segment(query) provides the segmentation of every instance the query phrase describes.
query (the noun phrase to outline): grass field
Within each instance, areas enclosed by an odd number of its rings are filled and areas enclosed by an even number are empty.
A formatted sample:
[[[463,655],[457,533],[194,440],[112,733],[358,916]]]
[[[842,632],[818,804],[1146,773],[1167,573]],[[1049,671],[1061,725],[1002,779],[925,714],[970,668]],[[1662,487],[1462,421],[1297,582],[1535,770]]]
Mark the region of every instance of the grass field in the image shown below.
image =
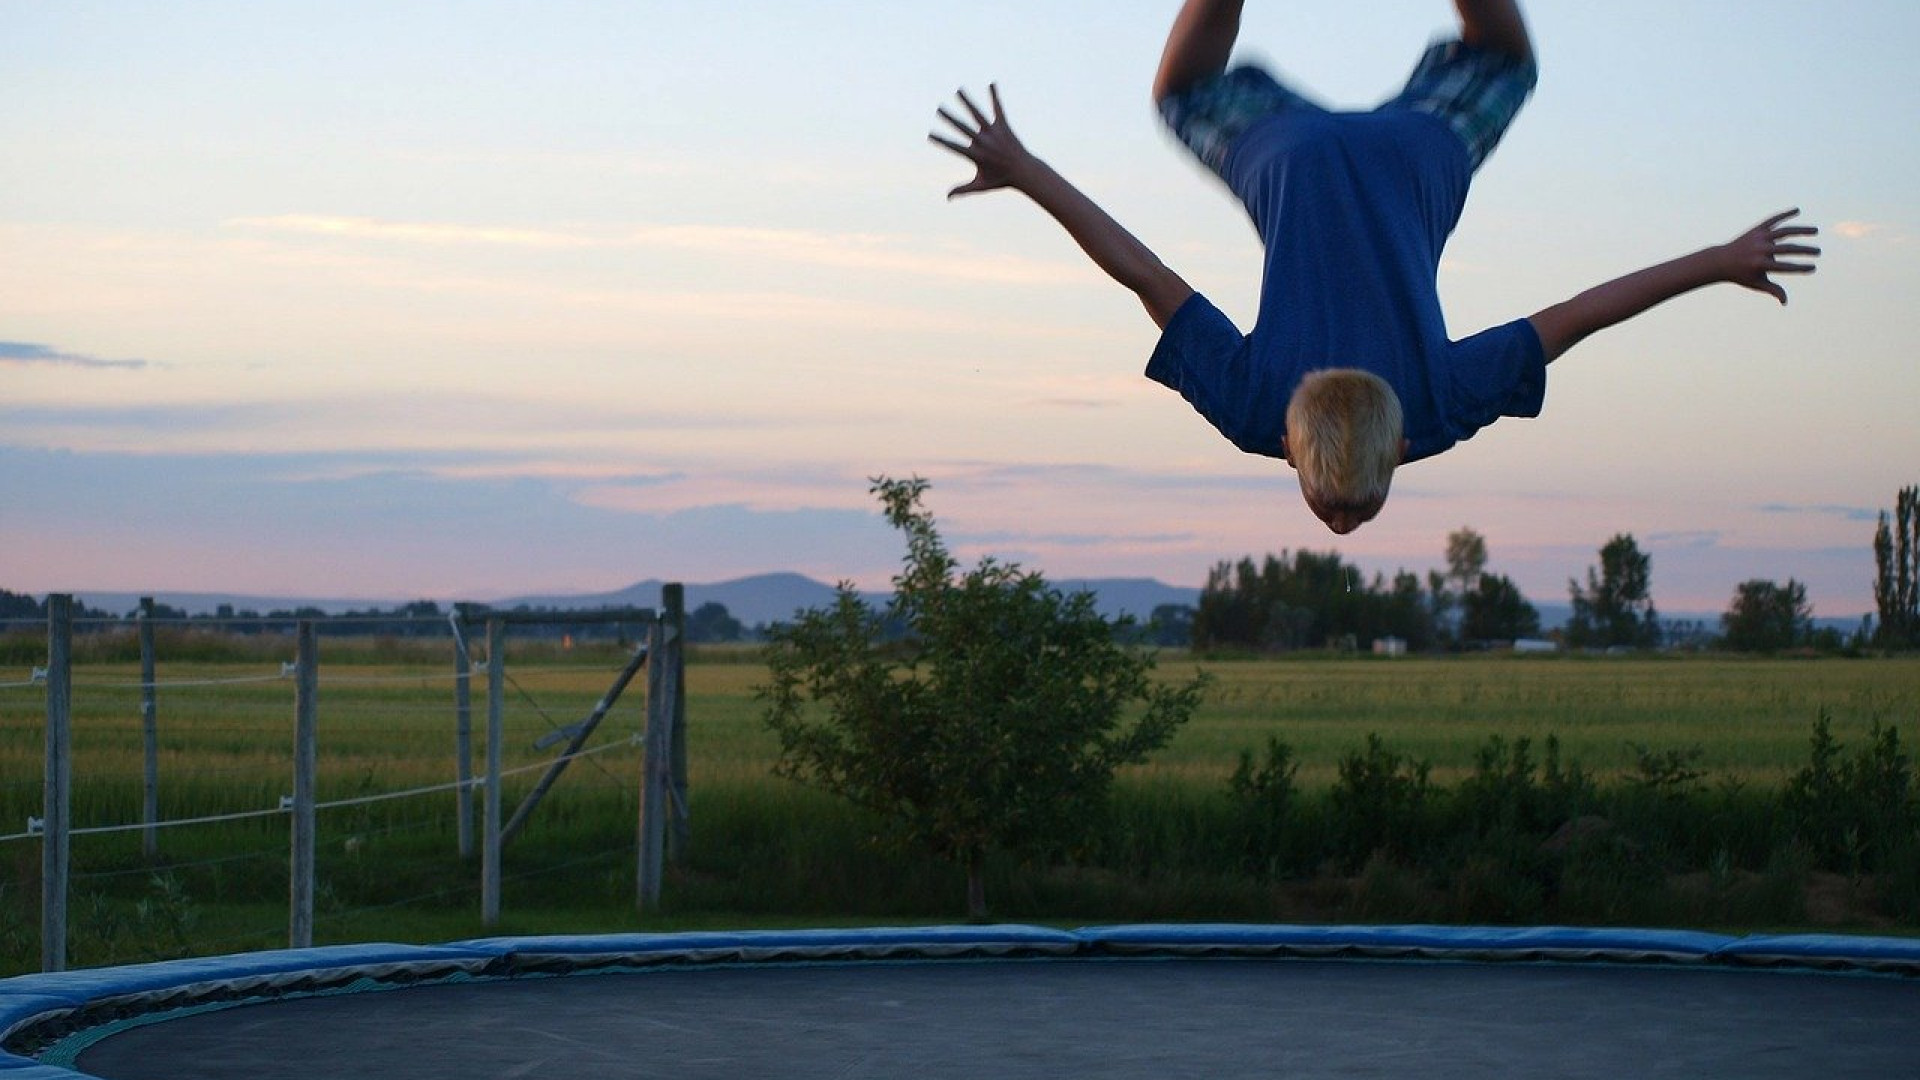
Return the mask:
[[[1160,673],[1182,679],[1198,666],[1214,680],[1199,715],[1150,763],[1121,776],[1106,838],[1044,868],[1009,860],[995,876],[1003,917],[1066,922],[1145,917],[1265,917],[1274,914],[1270,877],[1239,867],[1216,840],[1234,818],[1226,790],[1240,758],[1278,737],[1293,749],[1299,788],[1310,809],[1337,783],[1341,762],[1374,734],[1392,751],[1428,765],[1436,789],[1464,782],[1490,738],[1558,741],[1561,757],[1602,782],[1631,776],[1654,754],[1701,772],[1696,801],[1668,814],[1683,825],[1774,794],[1808,761],[1809,735],[1822,716],[1845,748],[1861,747],[1876,724],[1912,735],[1920,718],[1920,658],[1790,659],[1499,656],[1203,660],[1165,652]],[[669,880],[665,911],[638,915],[631,905],[641,687],[618,705],[593,743],[609,752],[574,765],[509,854],[505,930],[602,930],[695,925],[772,925],[845,921],[936,921],[953,917],[954,877],[938,863],[871,849],[872,825],[825,797],[769,776],[777,745],[761,723],[755,689],[766,673],[749,652],[697,650],[687,669],[693,851]],[[70,940],[78,964],[285,943],[285,815],[268,814],[229,824],[164,829],[158,862],[148,862],[133,831],[76,837]],[[474,861],[457,856],[451,793],[364,802],[323,812],[321,823],[322,940],[439,940],[478,934]],[[161,663],[158,716],[162,818],[191,818],[271,808],[290,787],[293,684],[264,656],[260,663]],[[345,800],[444,784],[454,776],[452,660],[426,647],[375,649],[324,643],[320,695],[320,799]],[[38,952],[39,840],[19,835],[40,809],[45,694],[22,669],[0,668],[0,973],[32,969]],[[137,664],[85,663],[74,672],[73,822],[77,828],[137,822],[141,803],[142,738]],[[537,767],[555,752],[533,748],[537,738],[587,714],[624,659],[616,648],[510,651],[503,755],[507,768]],[[1758,841],[1713,840],[1728,873],[1768,859]],[[483,679],[472,694],[477,768],[486,709]],[[535,780],[526,772],[502,785],[510,810]],[[1435,913],[1377,906],[1350,910],[1390,920]],[[1552,911],[1522,900],[1511,917]]]
[[[1368,733],[1433,764],[1436,780],[1461,774],[1487,736],[1559,738],[1566,756],[1601,774],[1632,767],[1634,743],[1657,749],[1701,748],[1700,765],[1715,774],[1773,784],[1804,762],[1811,724],[1824,711],[1842,739],[1863,734],[1874,721],[1896,725],[1920,720],[1920,662],[1703,658],[1570,658],[1479,655],[1447,658],[1277,659],[1198,662],[1176,654],[1161,655],[1160,674],[1179,678],[1198,668],[1214,679],[1201,712],[1142,773],[1205,786],[1225,784],[1242,750],[1258,750],[1271,735],[1291,743],[1302,763],[1301,782],[1311,788],[1330,783],[1340,755],[1357,747]],[[761,778],[776,748],[760,724],[751,689],[764,673],[755,665],[694,665],[687,674],[696,708],[688,727],[692,757],[713,778]]]

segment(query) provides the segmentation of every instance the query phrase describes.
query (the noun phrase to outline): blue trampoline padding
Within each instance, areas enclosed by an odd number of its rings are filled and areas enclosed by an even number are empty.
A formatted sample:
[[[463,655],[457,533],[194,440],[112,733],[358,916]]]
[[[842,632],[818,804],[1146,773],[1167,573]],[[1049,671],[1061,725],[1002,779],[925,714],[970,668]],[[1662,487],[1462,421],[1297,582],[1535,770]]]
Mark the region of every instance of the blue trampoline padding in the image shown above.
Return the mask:
[[[798,962],[963,957],[1271,956],[1440,959],[1488,961],[1643,962],[1863,971],[1920,977],[1920,940],[1827,934],[1728,936],[1683,930],[1546,927],[1326,926],[1239,924],[1149,924],[1087,927],[1072,931],[1021,925],[901,927],[839,930],[733,931],[483,938],[432,946],[379,943],[268,951],[0,979],[0,1040],[37,1023],[57,1022],[74,1013],[169,1009],[180,1005],[322,990],[363,979],[398,982],[466,976],[504,976],[541,969],[626,964]],[[0,1051],[0,1080],[74,1080],[85,1075]]]
[[[70,1011],[85,1001],[72,995],[60,995],[9,991],[8,984],[16,980],[0,980],[0,1039],[4,1039],[20,1026],[40,1018]],[[0,1052],[0,1069],[22,1064],[22,1060]],[[20,979],[42,979],[46,976],[21,976]]]
[[[714,931],[492,938],[451,943],[451,947],[503,953],[511,970],[535,969],[556,960],[570,964],[723,963],[880,959],[902,956],[916,957],[1073,955],[1085,950],[1085,939],[1077,932],[1022,925],[983,925],[767,931]]]
[[[1151,924],[1084,928],[1079,933],[1093,946],[1112,953],[1152,952],[1202,954],[1399,957],[1518,960],[1590,960],[1706,962],[1737,940],[1723,935],[1683,930],[1550,927],[1513,928],[1469,926],[1311,926],[1231,924]]]
[[[340,969],[392,965],[471,964],[488,960],[496,954],[465,944],[428,946],[384,943],[371,943],[265,951],[28,975],[0,980],[0,996],[38,993],[82,1002],[129,994],[162,991],[207,981],[239,982]]]
[[[1719,958],[1731,963],[1760,964],[1784,964],[1796,966],[1830,968],[1837,967],[1920,972],[1920,939],[1904,939],[1825,934],[1799,934],[1795,935],[1752,935],[1736,940],[1718,954]]]
[[[473,947],[408,945],[379,943],[278,950],[19,976],[0,981],[0,1040],[28,1022],[90,1006],[121,1001],[148,1009],[166,1008],[173,999],[191,999],[214,987],[230,995],[267,992],[299,986],[404,971],[426,975],[481,971],[498,960],[498,955]]]

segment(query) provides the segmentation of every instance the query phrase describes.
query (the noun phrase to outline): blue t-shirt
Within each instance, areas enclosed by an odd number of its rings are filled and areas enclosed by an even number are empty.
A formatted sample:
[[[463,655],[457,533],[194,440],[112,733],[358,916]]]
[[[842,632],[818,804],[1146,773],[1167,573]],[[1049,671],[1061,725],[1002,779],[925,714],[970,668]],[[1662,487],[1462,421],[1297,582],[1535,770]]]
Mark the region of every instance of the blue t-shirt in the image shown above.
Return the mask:
[[[1454,342],[1447,333],[1435,283],[1441,252],[1463,209],[1472,171],[1466,146],[1443,122],[1425,113],[1390,106],[1369,113],[1292,109],[1257,122],[1237,139],[1223,164],[1222,176],[1248,209],[1266,250],[1259,314],[1252,335],[1243,335],[1214,305],[1196,293],[1168,322],[1147,368],[1147,376],[1177,391],[1242,451],[1280,457],[1288,402],[1303,375],[1323,368],[1359,368],[1381,376],[1400,396],[1410,461],[1440,453],[1501,416],[1536,416],[1545,396],[1545,359],[1537,334],[1524,318]]]

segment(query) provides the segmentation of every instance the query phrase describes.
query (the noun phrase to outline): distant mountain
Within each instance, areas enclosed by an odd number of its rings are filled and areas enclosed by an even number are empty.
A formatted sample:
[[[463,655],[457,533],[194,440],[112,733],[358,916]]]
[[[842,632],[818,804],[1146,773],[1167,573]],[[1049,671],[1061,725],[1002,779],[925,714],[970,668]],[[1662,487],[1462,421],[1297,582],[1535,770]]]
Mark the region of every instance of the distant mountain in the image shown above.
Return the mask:
[[[749,627],[790,619],[796,611],[832,604],[836,588],[795,573],[773,573],[708,584],[685,584],[685,603],[689,612],[709,602],[723,605],[731,616]],[[496,607],[509,609],[522,606],[560,610],[573,610],[618,607],[658,608],[661,603],[661,591],[665,581],[648,579],[615,591],[602,593],[530,595],[507,598],[493,602]]]
[[[214,615],[224,606],[236,613],[264,614],[308,608],[335,615],[353,611],[388,610],[424,597],[364,598],[273,596],[201,592],[156,591],[148,593],[94,591],[76,593],[76,601],[88,607],[118,615],[136,611],[142,596],[151,595],[157,602],[193,615]],[[748,627],[788,620],[798,611],[832,605],[836,587],[795,573],[770,573],[714,583],[685,585],[687,610],[717,602]],[[1144,622],[1159,604],[1197,604],[1200,589],[1171,586],[1146,578],[1049,580],[1058,589],[1095,592],[1099,612],[1112,619],[1127,613]],[[578,610],[618,607],[658,608],[664,581],[649,578],[618,590],[597,593],[529,594],[484,601],[501,609],[525,607],[558,610]],[[863,594],[872,604],[885,604],[888,592]],[[443,608],[474,597],[437,598]]]
[[[1198,605],[1201,589],[1172,586],[1151,578],[1107,578],[1103,579],[1050,579],[1054,587],[1071,592],[1093,592],[1096,597],[1096,609],[1109,619],[1127,615],[1143,623],[1150,619],[1154,610],[1162,605],[1193,606]]]
[[[775,573],[710,584],[686,584],[686,603],[689,612],[709,602],[724,605],[730,615],[749,627],[792,619],[796,612],[831,605],[835,598],[835,587],[798,574]],[[1096,608],[1109,619],[1128,614],[1143,622],[1162,604],[1195,605],[1201,590],[1167,585],[1152,579],[1118,578],[1114,579],[1065,579],[1050,581],[1057,588],[1067,591],[1087,591],[1096,594]],[[658,607],[663,581],[651,579],[608,593],[525,596],[495,601],[495,606],[505,608],[522,606],[562,610],[625,606]],[[885,604],[888,593],[863,593],[869,603]]]

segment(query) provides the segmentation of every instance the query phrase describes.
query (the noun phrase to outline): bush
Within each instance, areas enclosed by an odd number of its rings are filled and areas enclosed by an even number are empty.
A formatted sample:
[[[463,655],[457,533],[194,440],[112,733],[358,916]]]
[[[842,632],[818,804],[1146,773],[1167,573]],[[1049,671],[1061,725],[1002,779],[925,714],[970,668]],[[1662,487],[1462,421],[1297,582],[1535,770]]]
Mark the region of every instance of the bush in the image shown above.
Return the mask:
[[[1810,761],[1790,779],[1783,799],[1795,838],[1807,848],[1818,868],[1856,874],[1910,861],[1920,821],[1920,806],[1916,806],[1912,761],[1901,747],[1897,728],[1872,724],[1868,745],[1851,758],[1843,758],[1841,744],[1832,736],[1830,717],[1823,712],[1816,722],[1810,742]]]
[[[1363,750],[1342,756],[1337,780],[1328,797],[1335,859],[1353,869],[1382,854],[1404,859],[1424,848],[1432,824],[1427,813],[1430,791],[1429,764],[1387,749],[1378,734],[1368,733]]]
[[[1578,765],[1562,765],[1558,739],[1550,734],[1545,741],[1544,760],[1537,766],[1531,757],[1531,741],[1523,736],[1510,743],[1495,735],[1476,753],[1475,770],[1454,793],[1454,807],[1462,828],[1480,836],[1509,836],[1542,838],[1591,807],[1595,796],[1592,782]]]
[[[1294,783],[1297,766],[1291,746],[1270,735],[1263,763],[1256,769],[1251,751],[1243,751],[1236,769],[1229,782],[1229,790],[1236,812],[1236,825],[1244,838],[1242,870],[1266,877],[1281,876],[1289,828],[1295,815],[1296,790]]]
[[[1177,686],[1152,680],[1153,658],[1122,645],[1088,593],[1053,589],[1041,575],[987,560],[963,574],[920,502],[926,482],[879,480],[873,485],[891,524],[906,534],[908,552],[887,611],[876,611],[850,586],[841,586],[832,607],[806,611],[770,632],[764,721],[781,741],[775,774],[817,786],[877,815],[895,845],[953,859],[966,870],[968,917],[986,918],[985,872],[988,855],[1048,856],[1081,842],[1104,808],[1116,768],[1145,761],[1199,706],[1203,676]],[[904,640],[888,640],[893,625],[906,629]]]

